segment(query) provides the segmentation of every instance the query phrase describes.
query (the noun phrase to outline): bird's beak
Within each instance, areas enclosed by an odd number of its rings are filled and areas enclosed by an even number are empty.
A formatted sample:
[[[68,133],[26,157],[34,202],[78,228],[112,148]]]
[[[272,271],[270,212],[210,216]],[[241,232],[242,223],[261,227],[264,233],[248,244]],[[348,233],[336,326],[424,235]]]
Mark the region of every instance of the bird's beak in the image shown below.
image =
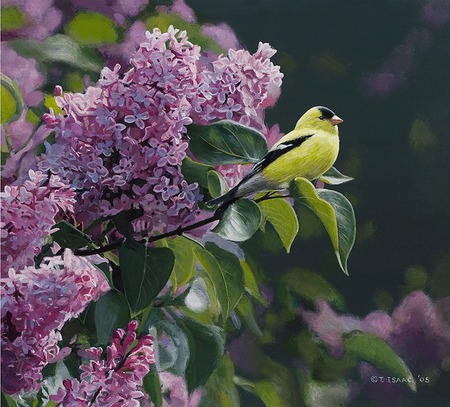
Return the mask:
[[[337,125],[343,122],[343,119],[342,119],[336,115],[333,115],[333,116],[330,120],[333,126],[336,125]]]

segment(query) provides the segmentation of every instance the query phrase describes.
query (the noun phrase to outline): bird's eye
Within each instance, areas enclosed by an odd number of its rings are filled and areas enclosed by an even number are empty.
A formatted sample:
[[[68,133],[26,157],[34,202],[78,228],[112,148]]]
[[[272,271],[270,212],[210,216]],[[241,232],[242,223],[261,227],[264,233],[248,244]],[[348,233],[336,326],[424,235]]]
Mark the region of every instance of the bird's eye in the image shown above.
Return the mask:
[[[320,120],[324,120],[325,118],[322,114],[319,118]]]

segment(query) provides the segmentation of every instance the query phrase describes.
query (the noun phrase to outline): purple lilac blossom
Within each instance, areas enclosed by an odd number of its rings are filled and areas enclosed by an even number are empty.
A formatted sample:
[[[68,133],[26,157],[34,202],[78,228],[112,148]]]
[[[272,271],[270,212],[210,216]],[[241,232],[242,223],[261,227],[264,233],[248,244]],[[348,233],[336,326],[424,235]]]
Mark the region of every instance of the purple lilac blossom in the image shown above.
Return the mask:
[[[104,57],[106,66],[113,67],[118,64],[121,65],[122,71],[125,72],[128,66],[130,59],[139,47],[140,44],[146,40],[145,32],[146,30],[146,26],[144,22],[140,21],[136,21],[126,30],[125,37],[122,42],[116,44],[106,45],[99,48]]]
[[[2,126],[0,129],[1,139],[1,146],[10,146],[11,152],[17,152],[21,150],[28,142],[33,131],[34,127],[26,118],[27,111],[25,108],[19,118],[15,121]]]
[[[6,33],[2,32],[2,40],[6,38],[6,39],[18,37],[29,39],[43,40],[55,32],[62,20],[62,12],[55,7],[53,0],[2,0],[2,7],[14,7],[16,8],[25,14],[25,24],[21,27],[11,32]]]
[[[210,24],[204,24],[201,28],[202,33],[214,40],[219,46],[226,50],[231,49],[240,49],[241,47],[240,43],[236,35],[232,29],[227,23],[221,23],[216,25]]]
[[[280,67],[273,64],[270,59],[277,52],[268,44],[259,43],[256,53],[252,55],[247,50],[228,50],[228,56],[222,55],[201,70],[199,74],[199,95],[197,99],[193,118],[195,123],[204,124],[224,119],[232,120],[261,129],[264,124],[264,110],[275,103],[280,94],[280,88],[283,75],[280,71]]]
[[[194,220],[199,214],[197,203],[200,198],[196,184],[188,184],[181,173],[181,164],[189,147],[186,128],[194,119],[201,124],[226,118],[251,124],[270,134],[263,121],[265,108],[274,104],[279,94],[282,75],[269,59],[276,52],[267,44],[260,44],[256,53],[252,55],[247,51],[230,51],[228,57],[220,56],[209,66],[202,66],[198,73],[200,48],[188,41],[186,34],[170,27],[167,33],[162,33],[157,29],[147,35],[147,39],[130,60],[131,67],[123,76],[119,75],[120,65],[113,69],[105,68],[97,86],[88,88],[85,93],[62,93],[61,87],[56,89],[58,105],[65,111],[66,116],[50,114],[43,116],[49,127],[55,131],[55,144],[47,145],[38,168],[57,174],[79,192],[75,212],[78,221],[88,224],[99,217],[111,216],[128,209],[142,207],[146,214],[134,224],[136,231],[163,232]],[[224,170],[228,179],[240,179],[242,175],[236,168]]]
[[[170,12],[178,14],[182,17],[187,21],[191,23],[195,23],[196,22],[196,18],[194,10],[187,5],[184,1],[185,0],[175,0],[170,8]]]
[[[391,316],[381,311],[373,312],[362,319],[349,315],[337,315],[325,301],[318,301],[318,312],[302,311],[302,317],[308,325],[330,349],[335,356],[343,355],[343,350],[342,334],[357,330],[375,334],[384,339],[405,362],[410,369],[414,377],[425,376],[430,370],[439,371],[446,368],[448,351],[450,344],[450,327],[448,316],[445,312],[450,302],[450,298],[442,299],[435,303],[422,291],[418,291],[410,293],[393,312]],[[383,375],[370,364],[363,362],[358,366],[362,382],[360,389],[365,387],[368,395],[385,406],[395,406],[404,393],[404,389],[401,385],[394,383],[370,383],[370,377]]]
[[[28,122],[19,118],[18,122],[13,123],[7,127],[9,133],[8,135],[14,144],[18,145],[24,140],[27,144],[18,151],[11,151],[2,168],[2,178],[1,176],[2,185],[20,185],[28,179],[29,175],[29,169],[37,171],[37,158],[34,150],[48,137],[51,132],[44,124],[34,129],[29,126]],[[0,130],[2,139],[5,137],[3,128]],[[23,146],[21,144],[19,148]]]
[[[210,24],[204,24],[201,28],[202,33],[214,40],[217,44],[225,50],[232,49],[237,49],[241,48],[240,42],[231,27],[225,23],[221,23],[216,25]],[[194,10],[187,5],[184,0],[175,0],[171,6],[157,6],[157,11],[162,14],[165,13],[172,13],[177,14],[186,21],[192,24],[198,23]]]
[[[423,21],[427,24],[432,27],[436,27],[440,28],[445,26],[450,19],[450,5],[448,1],[444,0],[428,0],[423,7],[421,16]]]
[[[2,60],[1,61],[1,72],[10,78],[15,81],[21,92],[25,103],[28,106],[36,106],[43,101],[43,93],[38,89],[44,84],[44,76],[38,71],[36,60],[29,58],[25,58],[19,55],[13,50],[9,48],[6,42],[2,42],[1,47]]]
[[[8,275],[1,280],[2,314],[2,389],[9,394],[38,389],[41,384],[43,367],[47,364],[62,360],[71,350],[66,348],[60,349],[57,344],[61,337],[60,330],[66,321],[79,315],[91,301],[95,301],[110,288],[104,277],[87,259],[74,256],[70,250],[65,250],[63,258],[57,257],[44,260],[39,268],[28,266],[23,268],[9,269]]]
[[[87,405],[92,406],[114,406],[137,407],[141,405],[139,400],[145,396],[142,387],[143,379],[150,372],[150,367],[154,362],[153,336],[147,334],[137,339],[137,321],[131,321],[127,326],[127,331],[120,329],[116,330],[112,337],[112,342],[104,352],[102,348],[93,347],[78,352],[80,356],[87,360],[80,366],[81,374],[80,379],[67,379],[63,381],[63,385],[51,399],[65,406],[74,407]]]
[[[6,185],[0,195],[2,207],[1,226],[2,261],[1,272],[2,277],[7,276],[10,266],[19,271],[26,266],[32,265],[34,256],[39,253],[44,237],[50,234],[58,216],[61,213],[73,211],[74,198],[75,194],[73,190],[57,176],[53,175],[49,177],[41,172],[29,170],[29,179],[18,185]]]
[[[170,27],[168,33],[162,33],[157,29],[147,35],[147,41],[143,42],[131,60],[131,67],[122,78],[118,73],[121,66],[117,66],[112,70],[105,68],[97,86],[88,88],[84,94],[63,93],[58,87],[56,101],[67,115],[47,115],[43,118],[55,132],[55,144],[46,146],[46,151],[39,165],[42,170],[49,170],[68,182],[78,191],[78,199],[74,209],[77,219],[88,224],[99,217],[114,215],[124,210],[139,207],[144,208],[145,214],[135,225],[138,232],[145,230],[162,232],[195,218],[199,196],[197,184],[188,184],[181,173],[181,164],[186,154],[188,143],[185,126],[190,124],[191,101],[195,97],[198,84],[196,62],[199,56],[199,48],[188,41],[185,33]]]

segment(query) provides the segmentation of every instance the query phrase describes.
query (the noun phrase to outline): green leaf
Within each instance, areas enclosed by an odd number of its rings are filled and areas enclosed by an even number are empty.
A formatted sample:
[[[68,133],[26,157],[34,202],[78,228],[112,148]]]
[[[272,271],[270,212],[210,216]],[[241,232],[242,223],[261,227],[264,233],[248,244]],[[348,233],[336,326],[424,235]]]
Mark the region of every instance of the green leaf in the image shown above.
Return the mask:
[[[189,345],[185,334],[181,327],[172,321],[167,321],[165,316],[161,309],[157,309],[153,308],[150,313],[149,317],[143,326],[143,330],[146,330],[156,328],[158,332],[158,335],[154,335],[156,339],[155,347],[157,347],[159,370],[164,371],[170,369],[170,371],[177,375],[184,375],[188,361],[189,355]],[[163,341],[158,341],[157,339],[163,331]]]
[[[131,237],[134,233],[134,229],[132,224],[130,218],[128,211],[122,211],[113,216],[113,221],[119,233],[126,237]]]
[[[48,109],[53,109],[53,112],[56,114],[65,114],[64,110],[59,107],[54,96],[53,95],[45,94],[44,97],[44,106]]]
[[[118,26],[109,18],[102,14],[94,12],[78,12],[75,16],[65,27],[65,33],[82,45],[89,46],[96,46],[116,43],[118,39]]]
[[[56,224],[54,228],[59,229],[51,235],[54,242],[58,243],[62,248],[68,248],[73,250],[82,248],[90,245],[93,243],[89,236],[81,231],[71,224],[64,220],[62,220]]]
[[[265,137],[259,132],[253,129],[231,121],[222,121],[209,125],[190,125],[188,128],[188,134],[190,138],[190,149],[197,158],[204,163],[212,165],[234,164],[257,163],[267,152],[267,143]]]
[[[186,370],[186,380],[189,391],[205,384],[211,374],[217,366],[224,351],[225,342],[223,330],[218,327],[210,325],[203,325],[187,317],[177,320],[178,324],[184,331],[188,340],[190,354],[188,364]]]
[[[64,358],[63,362],[70,374],[72,378],[80,379],[80,374],[82,373],[79,368],[81,364],[81,357],[77,355],[75,351],[72,351],[68,356]]]
[[[290,188],[291,194],[298,202],[312,211],[322,223],[330,238],[340,266],[344,273],[348,275],[347,266],[347,261],[349,253],[354,243],[356,231],[356,224],[353,211],[351,205],[345,197],[335,191],[325,190],[317,191],[313,185],[307,180],[303,178],[296,178],[291,184]]]
[[[249,298],[245,295],[243,295],[237,307],[237,310],[239,314],[244,320],[247,327],[250,333],[257,337],[261,337],[263,334],[261,331],[255,318],[253,306]]]
[[[1,21],[0,26],[2,32],[6,32],[13,31],[22,27],[25,23],[26,19],[26,15],[24,12],[13,6],[1,7]]]
[[[264,218],[270,222],[274,227],[282,242],[285,248],[287,253],[289,253],[293,242],[299,230],[299,225],[297,216],[292,206],[285,200],[281,198],[272,199],[259,202],[258,204],[261,209]]]
[[[245,290],[254,298],[260,303],[265,306],[268,305],[267,301],[261,296],[259,289],[256,279],[252,270],[249,264],[245,260],[241,260],[240,263],[242,268],[244,272]]]
[[[286,401],[281,397],[276,388],[275,384],[268,380],[262,380],[254,384],[254,391],[260,398],[267,407],[282,407],[286,406]]]
[[[287,290],[295,293],[299,295],[307,301],[314,302],[320,299],[323,299],[330,303],[339,309],[345,309],[345,300],[341,294],[326,280],[320,274],[304,269],[297,269],[291,270],[283,275],[282,280],[285,284]]]
[[[10,396],[2,391],[1,400],[1,406],[8,407],[16,407],[17,405],[16,401]]]
[[[173,271],[170,277],[173,291],[176,291],[179,287],[188,283],[192,278],[194,274],[196,262],[196,258],[194,254],[194,248],[198,245],[195,241],[183,236],[177,236],[177,237],[160,241],[159,245],[162,247],[167,247],[171,249],[175,257]]]
[[[206,249],[200,246],[194,247],[194,252],[199,262],[204,269],[214,286],[216,292],[216,296],[219,302],[221,308],[223,319],[226,320],[239,301],[244,291],[244,280],[243,271],[238,258],[234,255],[222,249],[213,243],[209,242],[206,245]]]
[[[336,185],[342,184],[353,180],[354,178],[347,176],[343,174],[334,167],[331,167],[327,172],[322,175],[319,179],[327,184]]]
[[[159,28],[162,32],[166,32],[170,25],[172,25],[178,29],[182,30],[186,30],[190,41],[194,44],[199,45],[204,50],[209,49],[219,54],[226,52],[226,50],[222,49],[216,42],[202,32],[202,28],[200,24],[190,23],[180,16],[174,13],[163,13],[147,18],[145,22],[147,29],[151,31],[155,28]]]
[[[329,407],[345,407],[344,403],[347,400],[350,393],[350,385],[344,381],[330,382],[331,381],[322,382],[315,380],[309,380],[304,387],[305,397],[305,402],[307,407],[314,407],[318,406]]]
[[[228,188],[228,187],[223,177],[220,173],[215,170],[210,170],[207,174],[207,178],[208,188],[210,195],[214,198],[218,197],[227,192]]]
[[[233,379],[235,371],[233,361],[224,353],[218,366],[209,379],[204,389],[205,395],[202,399],[201,406],[232,407],[240,406],[239,393]]]
[[[96,330],[97,340],[99,344],[106,344],[110,342],[112,334],[117,328],[125,326],[131,319],[129,307],[124,295],[115,289],[109,291],[104,295],[95,303],[94,316],[94,321]]]
[[[44,41],[30,40],[13,40],[9,42],[9,46],[22,56],[35,59],[40,62],[49,63],[63,63],[79,69],[95,72],[100,72],[103,66],[103,62],[99,56],[85,50],[75,41],[69,37],[61,34],[57,34],[49,37]]]
[[[241,242],[250,239],[260,226],[261,220],[261,211],[258,205],[253,201],[246,199],[240,199],[227,208],[217,226],[211,230],[226,239],[237,242]]]
[[[186,156],[182,163],[182,172],[186,181],[191,184],[196,182],[201,187],[207,189],[208,187],[208,182],[207,175],[210,170],[214,170],[214,167],[197,162]]]
[[[343,271],[348,275],[347,266],[348,258],[356,239],[356,221],[354,211],[352,206],[348,199],[343,195],[336,191],[324,189],[318,191],[319,197],[328,202],[334,209],[336,217],[338,232],[338,253],[336,253],[338,261]]]
[[[20,116],[24,107],[24,103],[21,91],[15,82],[8,77],[2,73],[0,73],[1,95],[1,124],[12,122],[18,119]]]
[[[354,331],[343,335],[344,350],[349,354],[357,357],[368,362],[378,369],[388,374],[405,380],[407,385],[412,391],[416,392],[416,384],[413,376],[411,372],[404,362],[384,340],[378,336],[373,334],[358,331]]]
[[[163,403],[162,395],[161,390],[161,384],[159,378],[158,372],[153,368],[153,364],[149,373],[144,377],[143,381],[143,385],[144,389],[149,396],[155,407],[162,407]]]
[[[120,265],[123,284],[126,297],[132,311],[136,313],[142,310],[151,304],[168,281],[174,265],[174,255],[170,249],[166,248],[150,248],[142,244],[127,241],[119,250]]]

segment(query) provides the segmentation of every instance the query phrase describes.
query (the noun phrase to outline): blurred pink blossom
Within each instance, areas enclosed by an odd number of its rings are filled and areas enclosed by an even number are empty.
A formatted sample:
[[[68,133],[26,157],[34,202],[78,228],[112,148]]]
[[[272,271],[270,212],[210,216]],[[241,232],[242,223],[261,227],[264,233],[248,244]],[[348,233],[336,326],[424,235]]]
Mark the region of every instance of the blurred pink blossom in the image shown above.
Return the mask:
[[[414,377],[423,376],[432,369],[445,369],[450,343],[450,326],[448,316],[445,312],[450,303],[450,298],[442,299],[435,303],[423,291],[417,291],[409,294],[393,312],[391,316],[386,313],[379,311],[373,312],[362,319],[349,315],[340,315],[335,313],[325,301],[317,302],[318,312],[302,311],[301,315],[311,330],[315,332],[335,356],[343,355],[343,350],[342,334],[356,330],[372,333],[377,335],[384,339],[405,362],[412,372]],[[377,400],[385,406],[397,406],[404,392],[403,387],[392,383],[371,383],[370,377],[374,375],[379,376],[379,372],[370,364],[363,362],[359,367],[362,384],[358,391],[365,387],[370,397]]]
[[[89,0],[71,0],[72,5],[77,9],[93,11],[106,15],[114,19],[118,24],[123,25],[127,17],[134,17],[148,4],[148,0],[97,0],[93,1]]]
[[[38,69],[36,60],[29,58],[25,58],[19,55],[13,50],[9,48],[6,42],[1,42],[1,52],[2,56],[1,63],[1,72],[15,81],[21,92],[25,103],[28,106],[35,106],[42,102],[43,98],[43,93],[38,89],[44,84],[44,77]]]
[[[138,339],[136,331],[138,325],[137,321],[131,321],[127,327],[127,331],[119,329],[113,334],[112,343],[104,352],[101,348],[90,348],[79,352],[80,356],[88,360],[80,366],[81,374],[80,380],[74,379],[63,380],[63,386],[50,398],[65,406],[71,406],[75,407],[83,405],[96,406],[119,406],[140,407],[139,399],[145,396],[142,387],[143,379],[150,370],[150,366],[154,363],[153,337],[147,334]]]
[[[200,389],[196,389],[190,394],[189,394],[186,383],[183,377],[176,376],[168,372],[163,372],[159,374],[163,396],[163,407],[198,407],[200,403],[202,392]]]
[[[25,14],[25,24],[16,30],[6,33],[2,30],[2,40],[17,37],[29,39],[43,40],[55,32],[61,22],[62,16],[62,12],[54,6],[53,0],[42,0],[38,1],[34,0],[2,0],[2,7],[14,7],[16,8]]]
[[[59,331],[66,321],[79,315],[91,301],[95,301],[110,288],[104,277],[87,259],[74,256],[70,250],[66,250],[63,257],[56,257],[44,260],[39,268],[28,266],[21,269],[9,269],[8,275],[1,280],[2,314],[2,389],[10,395],[19,391],[38,390],[42,377],[42,369],[47,364],[61,360],[69,353],[70,349],[60,349],[57,342],[62,339]]]
[[[202,33],[214,40],[217,44],[225,50],[232,49],[240,49],[241,47],[240,43],[235,33],[229,25],[225,23],[221,23],[216,25],[210,24],[204,24],[201,29]]]

